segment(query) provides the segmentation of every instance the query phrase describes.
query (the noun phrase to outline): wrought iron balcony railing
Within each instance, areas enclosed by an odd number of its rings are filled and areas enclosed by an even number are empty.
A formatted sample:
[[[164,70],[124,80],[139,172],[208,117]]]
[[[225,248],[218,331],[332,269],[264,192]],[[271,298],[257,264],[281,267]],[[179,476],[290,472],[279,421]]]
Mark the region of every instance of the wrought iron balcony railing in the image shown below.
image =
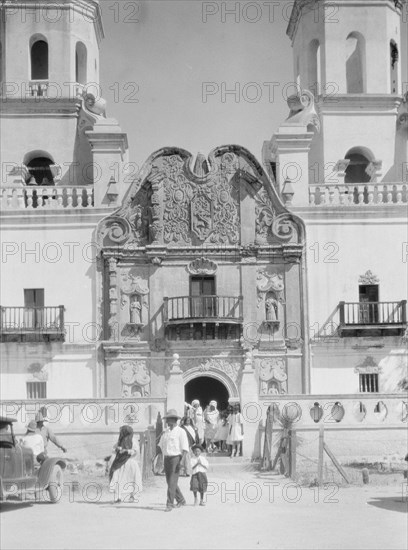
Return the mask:
[[[369,329],[386,331],[393,331],[402,332],[406,326],[407,322],[407,314],[406,312],[407,300],[396,302],[356,302],[352,303],[340,302],[339,307],[340,321],[339,326],[340,334],[348,331],[365,330]]]
[[[49,307],[5,307],[1,306],[0,331],[1,335],[25,334],[29,333],[52,334],[60,335],[64,334],[64,305]]]
[[[197,322],[209,322],[242,323],[243,319],[243,300],[242,296],[237,297],[227,296],[208,295],[204,296],[187,296],[164,298],[164,324],[180,324],[192,321]]]

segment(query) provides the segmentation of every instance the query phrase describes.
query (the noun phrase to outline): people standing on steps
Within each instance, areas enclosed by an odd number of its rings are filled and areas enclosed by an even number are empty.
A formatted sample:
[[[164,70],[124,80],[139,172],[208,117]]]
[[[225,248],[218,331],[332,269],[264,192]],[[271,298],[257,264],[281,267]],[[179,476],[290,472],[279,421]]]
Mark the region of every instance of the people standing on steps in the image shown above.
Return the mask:
[[[215,451],[216,447],[214,441],[217,430],[217,426],[219,418],[219,412],[217,408],[217,402],[213,399],[206,408],[204,414],[205,427],[204,432],[205,439],[206,451],[211,453]]]
[[[167,425],[160,439],[159,444],[164,457],[164,468],[168,490],[167,493],[166,512],[172,511],[174,507],[180,507],[185,505],[186,501],[178,485],[181,462],[189,450],[188,440],[186,431],[176,424],[180,417],[175,409],[170,409],[163,418]],[[176,499],[176,504],[173,503]]]
[[[197,431],[200,445],[204,442],[204,429],[205,425],[204,420],[203,410],[198,399],[192,400],[192,419],[194,426]]]
[[[232,446],[231,449],[230,457],[235,457],[242,453],[240,450],[241,443],[244,438],[244,421],[242,413],[240,411],[240,407],[239,403],[233,404],[233,412],[228,416],[229,434],[228,432],[227,444]]]

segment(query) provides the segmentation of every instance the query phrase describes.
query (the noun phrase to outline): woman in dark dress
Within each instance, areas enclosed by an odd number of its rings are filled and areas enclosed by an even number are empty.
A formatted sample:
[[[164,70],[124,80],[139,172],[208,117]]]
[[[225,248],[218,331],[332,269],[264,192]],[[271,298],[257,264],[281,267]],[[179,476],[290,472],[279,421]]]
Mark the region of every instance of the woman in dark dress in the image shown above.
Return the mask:
[[[196,431],[193,426],[191,418],[188,416],[181,418],[180,427],[186,432],[190,449],[190,453],[186,454],[182,460],[180,466],[180,475],[187,477],[191,475],[191,447],[197,443],[198,443],[198,436]]]

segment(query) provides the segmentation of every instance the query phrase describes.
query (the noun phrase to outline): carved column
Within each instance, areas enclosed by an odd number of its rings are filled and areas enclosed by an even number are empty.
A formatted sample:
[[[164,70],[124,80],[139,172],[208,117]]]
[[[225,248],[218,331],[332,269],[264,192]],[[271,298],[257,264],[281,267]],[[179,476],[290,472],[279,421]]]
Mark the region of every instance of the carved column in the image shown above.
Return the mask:
[[[157,175],[150,178],[152,191],[151,200],[151,209],[152,223],[150,228],[151,232],[152,243],[151,244],[155,245],[163,243],[163,234],[162,211],[162,203],[160,195],[160,190],[161,176]]]
[[[258,382],[254,368],[252,350],[248,350],[245,355],[244,366],[242,373],[240,393],[241,399],[241,407],[244,418],[244,436],[243,453],[246,458],[254,458],[257,452],[256,438],[259,426],[257,419],[259,415]]]
[[[109,279],[109,318],[108,323],[110,331],[109,336],[109,340],[118,340],[119,335],[118,316],[118,304],[117,281],[117,260],[114,258],[110,258],[108,261]]]
[[[167,410],[172,409],[176,409],[179,415],[183,416],[184,406],[184,388],[183,373],[180,367],[179,355],[176,353],[174,353],[167,388],[167,404],[166,406]]]

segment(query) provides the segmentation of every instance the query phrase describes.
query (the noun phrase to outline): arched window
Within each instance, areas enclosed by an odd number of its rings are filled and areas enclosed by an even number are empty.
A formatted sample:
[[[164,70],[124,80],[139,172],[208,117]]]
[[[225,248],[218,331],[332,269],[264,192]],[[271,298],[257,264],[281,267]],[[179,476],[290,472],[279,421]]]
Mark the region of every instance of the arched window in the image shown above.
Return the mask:
[[[398,81],[398,70],[399,54],[398,47],[394,40],[390,40],[390,75],[391,89],[391,93],[398,93],[399,84]]]
[[[364,37],[357,32],[353,32],[348,35],[346,43],[346,71],[347,93],[365,93],[366,89],[366,82],[365,41]]]
[[[310,42],[308,50],[308,62],[309,88],[315,95],[319,95],[321,92],[321,68],[320,49],[320,45],[319,40],[315,39]]]
[[[46,80],[49,78],[48,55],[48,43],[42,39],[34,41],[31,47],[31,80]]]
[[[357,147],[352,149],[346,154],[345,159],[350,160],[345,172],[345,183],[366,183],[371,180],[370,175],[365,171],[374,157],[368,150],[364,148]]]
[[[30,185],[40,185],[44,186],[49,185],[54,185],[54,176],[52,172],[52,167],[54,166],[54,162],[49,157],[39,156],[34,158],[33,158],[26,164],[28,171],[30,175],[26,183]]]
[[[87,50],[85,45],[81,42],[77,42],[76,47],[76,57],[75,55],[76,63],[76,82],[85,85],[87,82]]]

